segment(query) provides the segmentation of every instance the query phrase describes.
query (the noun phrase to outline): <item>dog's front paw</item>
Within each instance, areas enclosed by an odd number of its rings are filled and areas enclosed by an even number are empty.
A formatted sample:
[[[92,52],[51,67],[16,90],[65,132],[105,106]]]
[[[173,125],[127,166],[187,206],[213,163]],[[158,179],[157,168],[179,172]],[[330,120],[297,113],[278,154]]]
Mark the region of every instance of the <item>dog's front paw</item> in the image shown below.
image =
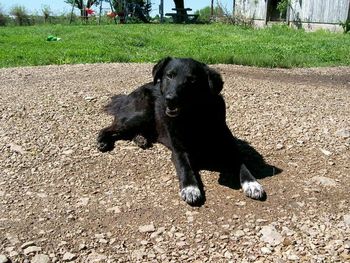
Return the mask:
[[[181,198],[189,204],[192,205],[200,203],[202,200],[203,199],[202,194],[198,186],[187,186],[182,189],[181,188],[180,194]]]
[[[252,181],[250,182],[245,182],[242,184],[242,188],[246,196],[250,197],[250,198],[258,200],[262,200],[266,199],[266,193],[261,185],[256,181]]]
[[[104,136],[103,135],[101,132],[97,138],[97,147],[99,151],[103,152],[112,151],[114,148],[114,141],[108,139],[108,137]]]
[[[112,143],[107,142],[103,141],[97,141],[97,147],[99,151],[104,152],[112,151],[114,148],[114,144]]]

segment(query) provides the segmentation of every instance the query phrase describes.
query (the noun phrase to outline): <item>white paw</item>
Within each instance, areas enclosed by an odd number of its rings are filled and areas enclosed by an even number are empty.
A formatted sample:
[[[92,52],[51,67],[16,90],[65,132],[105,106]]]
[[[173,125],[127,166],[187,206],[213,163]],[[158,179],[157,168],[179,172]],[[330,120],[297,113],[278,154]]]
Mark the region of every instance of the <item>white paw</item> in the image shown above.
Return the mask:
[[[263,199],[266,195],[266,194],[263,188],[257,181],[252,181],[254,182],[245,182],[242,184],[242,188],[244,192],[246,195],[247,196],[253,199],[259,199],[257,200]]]
[[[187,186],[182,189],[180,193],[181,198],[189,204],[194,204],[201,200],[202,198],[201,192],[199,188],[196,186]]]

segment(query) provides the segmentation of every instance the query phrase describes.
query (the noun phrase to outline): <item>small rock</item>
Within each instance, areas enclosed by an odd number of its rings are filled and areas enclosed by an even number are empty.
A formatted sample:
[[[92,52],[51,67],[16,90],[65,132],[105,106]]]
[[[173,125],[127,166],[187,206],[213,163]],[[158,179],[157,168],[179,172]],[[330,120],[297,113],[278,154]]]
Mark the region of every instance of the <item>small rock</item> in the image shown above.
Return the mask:
[[[105,211],[110,212],[112,212],[118,214],[116,213],[121,213],[121,209],[117,206],[113,206],[115,207],[106,208],[108,209]]]
[[[145,255],[146,255],[144,251],[140,249],[141,250],[135,250],[131,253],[131,257],[135,260],[142,260]]]
[[[185,241],[180,241],[175,244],[179,247],[183,247],[187,245]]]
[[[104,261],[108,258],[106,257],[108,256],[94,252],[92,252],[87,258],[87,262],[91,263],[98,262],[106,262]]]
[[[64,155],[71,155],[74,151],[71,149],[67,150],[66,150],[62,152]]]
[[[85,243],[81,243],[80,245],[79,243],[79,249],[80,251],[83,250],[87,249],[87,247]]]
[[[267,255],[272,253],[272,252],[269,248],[265,247],[262,247],[261,250],[262,253]]]
[[[246,202],[244,201],[241,201],[234,203],[238,206],[245,206],[246,204]]]
[[[84,197],[80,198],[76,205],[78,207],[82,206],[86,206],[89,202],[89,199],[91,198],[87,197]]]
[[[284,148],[284,145],[280,143],[279,142],[276,146],[276,150],[280,150]]]
[[[152,222],[150,225],[147,225],[139,226],[139,232],[144,233],[150,233],[155,231],[155,228]]]
[[[28,255],[32,253],[36,253],[41,251],[41,247],[35,246],[30,246],[26,248],[24,250],[23,248],[23,253],[26,255]]]
[[[285,246],[289,246],[293,244],[291,243],[293,243],[291,239],[287,238],[286,237],[283,241],[283,245]]]
[[[69,252],[66,252],[63,256],[62,260],[66,262],[72,261],[76,259],[78,257],[74,254]]]
[[[343,216],[343,219],[346,225],[350,226],[350,214],[347,214]]]
[[[341,254],[341,256],[344,260],[350,260],[350,254],[348,254],[344,252],[344,253]],[[349,261],[345,261],[347,262]]]
[[[16,257],[20,254],[16,251],[11,251],[9,254],[10,258],[15,257]]]
[[[13,234],[6,233],[6,237],[12,245],[16,245],[16,244],[20,243],[20,242],[17,236],[15,235],[11,235]]]
[[[26,152],[22,147],[13,143],[9,143],[11,144],[8,144],[8,148],[9,147],[11,151],[21,154],[25,154]]]
[[[8,258],[6,258],[8,257],[4,255],[0,255],[0,263],[10,263],[10,259]]]
[[[32,258],[31,263],[49,263],[50,261],[50,259],[48,255],[42,254],[38,254],[36,255]]]
[[[350,129],[346,128],[342,128],[344,129],[340,129],[336,131],[335,135],[340,137],[345,138],[345,139],[350,137]]]
[[[344,244],[344,248],[348,250],[350,250],[350,239],[349,241],[345,241]]]
[[[96,97],[92,96],[86,96],[84,99],[87,101],[91,102],[92,101],[96,100]]]
[[[35,246],[35,243],[33,241],[29,241],[21,245],[21,249],[24,249],[31,246]]]
[[[311,179],[311,181],[312,181],[318,184],[325,186],[336,186],[337,184],[337,183],[334,179],[322,176],[316,176]]]
[[[262,233],[261,241],[262,240],[272,246],[276,246],[280,244],[283,240],[283,238],[281,234],[276,230],[274,226],[270,225],[266,226],[263,226],[261,230],[259,232]]]
[[[235,230],[234,236],[237,237],[241,237],[245,235],[245,232],[242,230],[237,230],[236,232]]]
[[[293,254],[289,254],[287,257],[288,260],[294,261],[298,261],[299,259],[299,257],[297,255]]]
[[[323,149],[320,148],[321,151],[324,155],[329,156],[333,153],[327,150]]]
[[[234,256],[233,255],[231,252],[227,251],[224,253],[224,257],[228,259],[230,259]]]

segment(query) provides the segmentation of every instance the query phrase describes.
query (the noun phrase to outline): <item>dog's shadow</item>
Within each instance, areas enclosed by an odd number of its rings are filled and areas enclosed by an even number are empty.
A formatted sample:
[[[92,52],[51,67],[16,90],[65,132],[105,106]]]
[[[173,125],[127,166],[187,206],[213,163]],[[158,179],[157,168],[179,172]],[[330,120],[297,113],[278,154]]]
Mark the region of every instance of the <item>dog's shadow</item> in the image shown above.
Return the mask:
[[[282,169],[267,163],[262,155],[246,141],[238,139],[236,139],[238,147],[243,157],[243,161],[248,168],[256,179],[262,179],[268,177],[274,176],[282,172]],[[237,174],[227,173],[220,173],[218,180],[219,184],[233,189],[240,189],[239,171],[237,170]]]

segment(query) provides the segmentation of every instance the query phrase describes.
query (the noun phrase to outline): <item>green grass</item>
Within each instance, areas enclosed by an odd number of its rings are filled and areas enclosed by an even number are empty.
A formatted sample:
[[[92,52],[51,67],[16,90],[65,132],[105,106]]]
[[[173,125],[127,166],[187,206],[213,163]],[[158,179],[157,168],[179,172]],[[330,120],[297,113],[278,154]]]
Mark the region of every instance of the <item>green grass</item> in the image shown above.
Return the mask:
[[[186,57],[191,57],[210,64],[220,63],[250,65],[262,67],[305,67],[350,65],[350,34],[332,33],[321,31],[310,33],[279,26],[260,30],[246,29],[230,25],[174,25],[170,24],[162,25],[128,24],[124,25],[85,25],[77,26],[61,25],[18,27],[0,27],[0,67],[7,67],[37,65],[112,62],[154,62],[165,56]],[[47,35],[54,35],[63,39],[57,42],[46,42]]]

